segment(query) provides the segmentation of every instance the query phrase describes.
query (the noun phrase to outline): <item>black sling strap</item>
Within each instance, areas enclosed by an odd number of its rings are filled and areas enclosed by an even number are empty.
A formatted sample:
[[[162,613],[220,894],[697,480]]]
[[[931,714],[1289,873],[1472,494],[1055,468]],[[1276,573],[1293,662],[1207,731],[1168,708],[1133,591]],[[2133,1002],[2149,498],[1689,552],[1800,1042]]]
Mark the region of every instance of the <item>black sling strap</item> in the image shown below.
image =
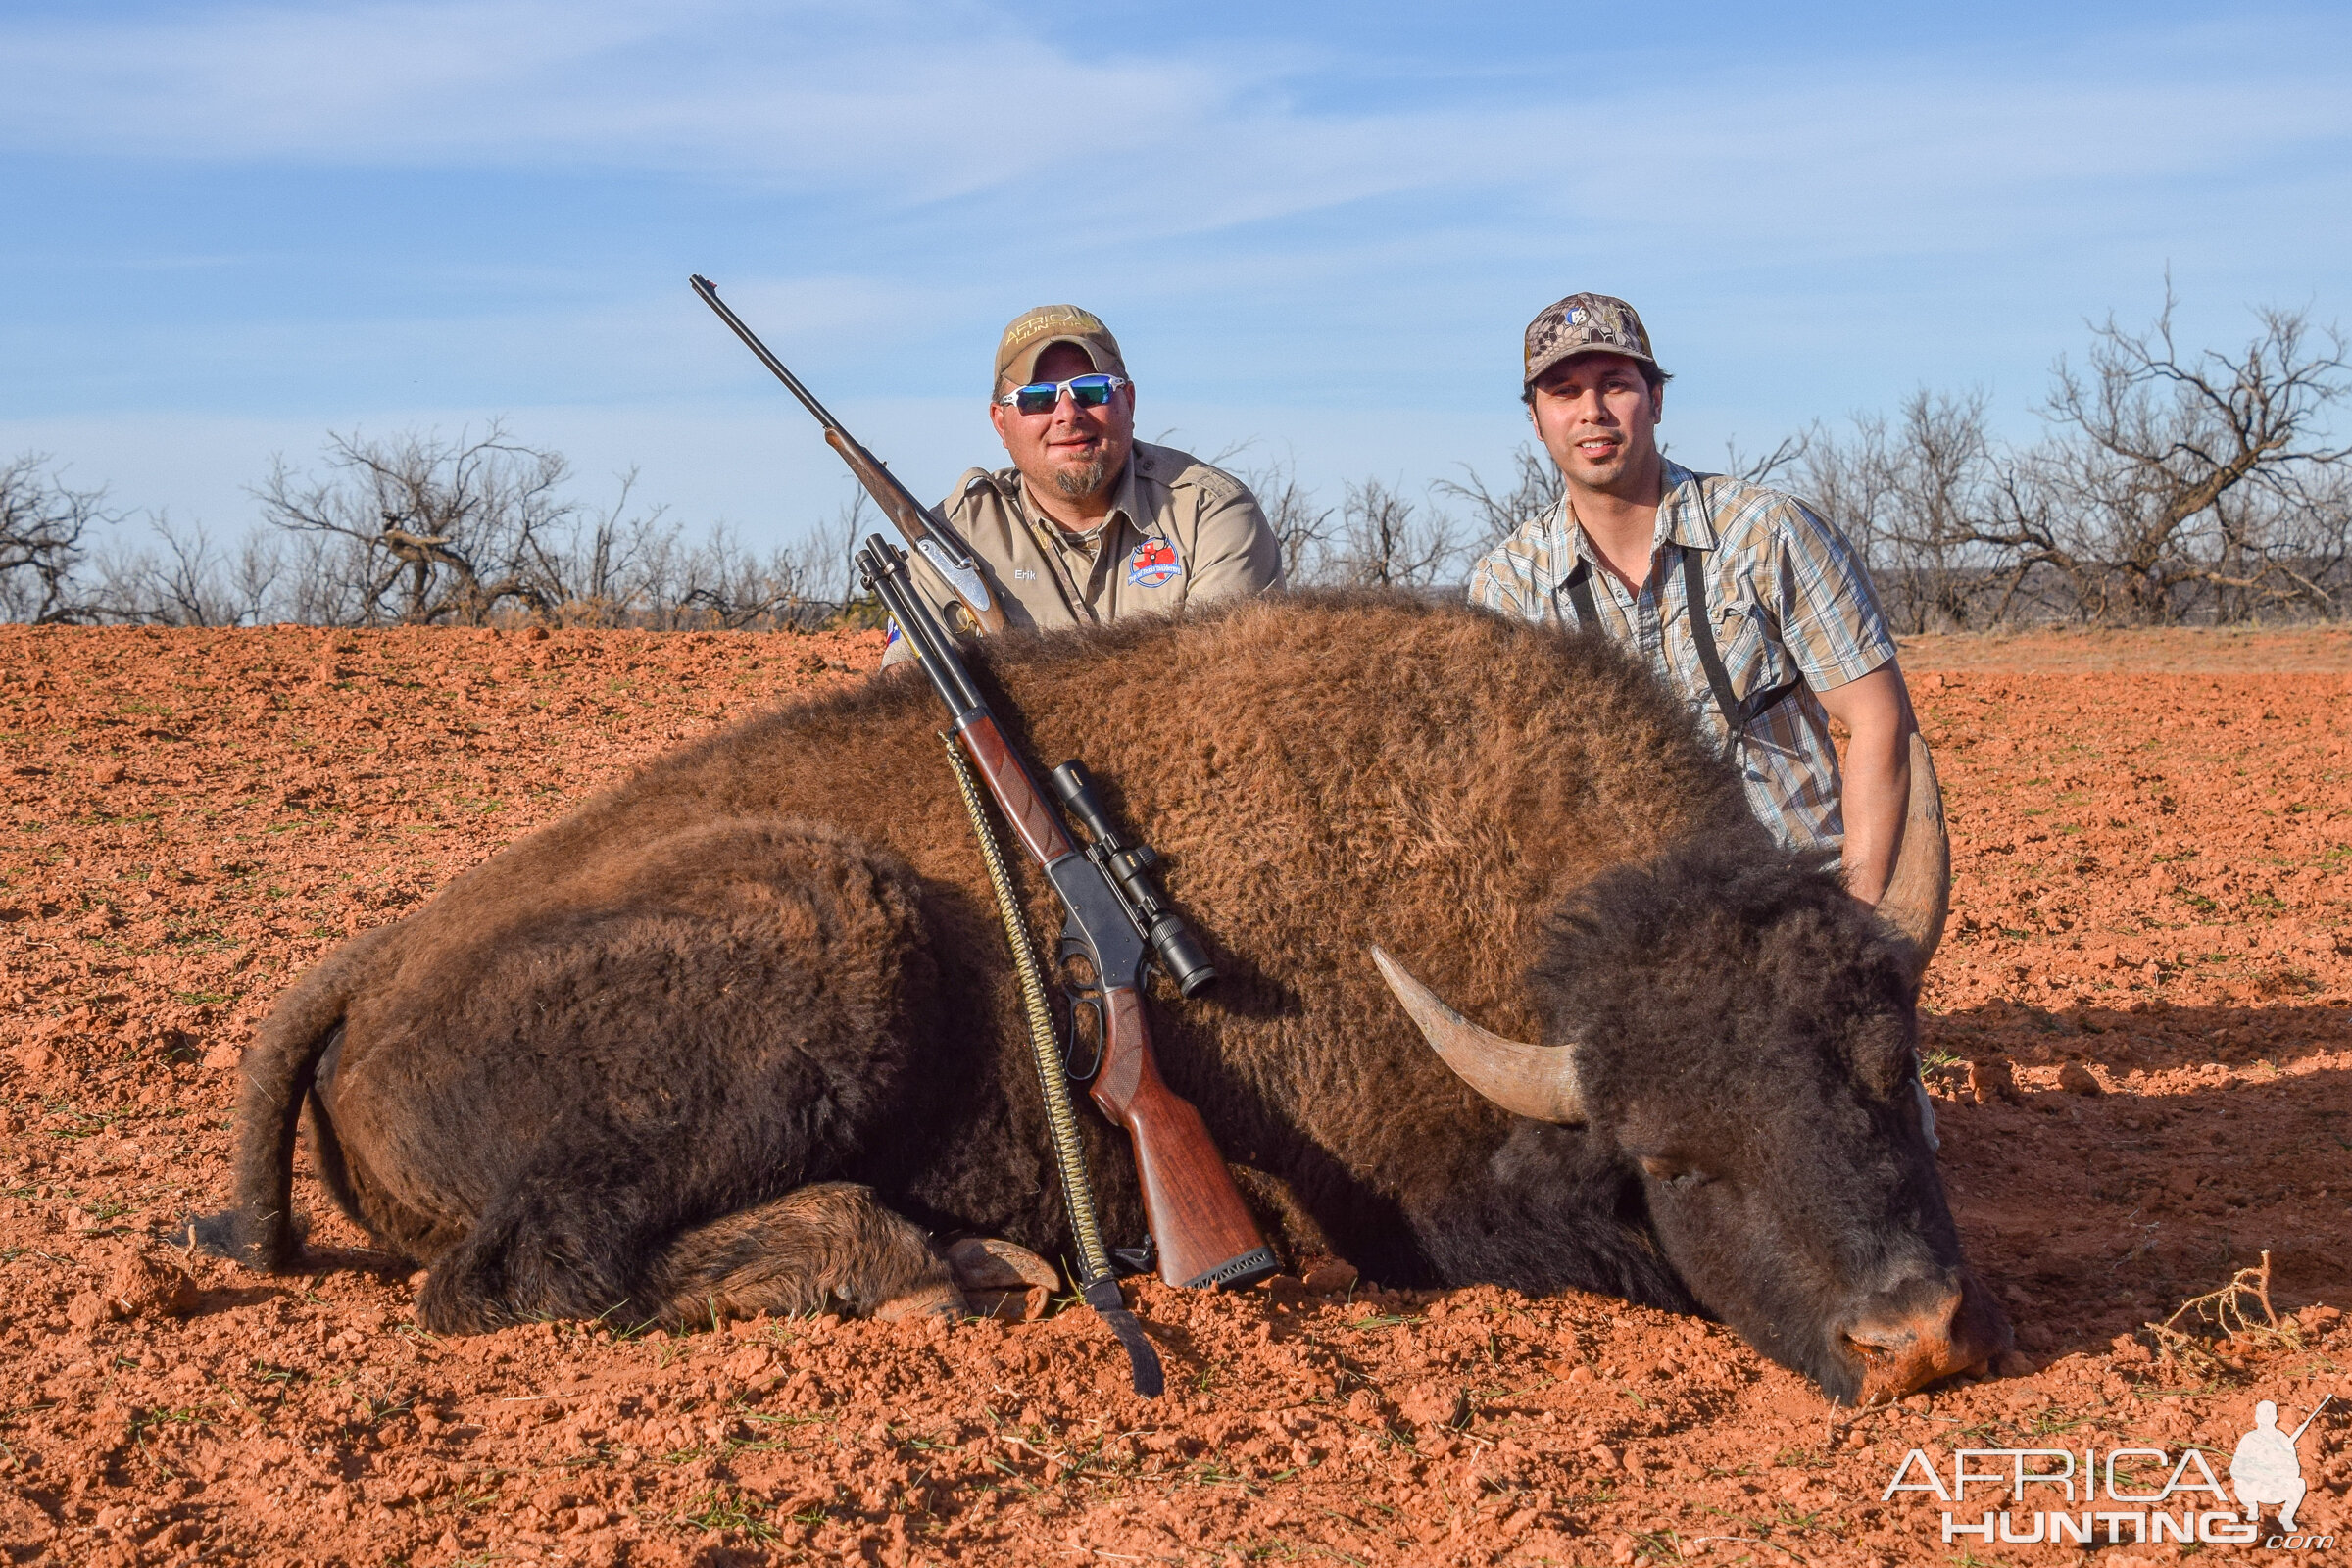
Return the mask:
[[[1736,698],[1713,636],[1704,584],[1703,552],[1685,545],[1683,559],[1687,612],[1690,618],[1690,635],[1717,703],[1729,728],[1725,750],[1732,749],[1756,719],[1799,689],[1803,683],[1801,677],[1793,677],[1780,685],[1751,693],[1743,702]]]
[[[1713,635],[1705,588],[1704,550],[1680,545],[1690,636],[1715,701],[1727,723],[1726,754],[1734,750],[1750,724],[1802,687],[1801,676],[1750,695],[1743,702],[1736,697]],[[1581,554],[1563,585],[1577,612],[1580,627],[1600,630],[1601,624],[1590,580],[1590,564]],[[1711,506],[1702,480],[1696,480],[1702,512],[1713,533]]]
[[[1579,629],[1598,632],[1601,628],[1597,609],[1589,579],[1590,564],[1581,555],[1564,584],[1577,613]]]

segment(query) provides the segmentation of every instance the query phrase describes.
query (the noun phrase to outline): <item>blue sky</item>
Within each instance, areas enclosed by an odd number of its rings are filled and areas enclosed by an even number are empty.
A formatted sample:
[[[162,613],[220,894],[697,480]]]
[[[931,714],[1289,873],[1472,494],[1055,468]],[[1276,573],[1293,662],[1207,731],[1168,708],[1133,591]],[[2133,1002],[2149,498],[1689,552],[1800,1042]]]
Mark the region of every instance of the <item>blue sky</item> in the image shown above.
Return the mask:
[[[1535,310],[1576,287],[1631,298],[1676,376],[1665,434],[1688,462],[1894,401],[1915,384],[1984,388],[2019,434],[2058,354],[2082,344],[2084,318],[2146,318],[2170,268],[2191,341],[2234,342],[2256,302],[2352,318],[2352,12],[2341,6],[2029,5],[1569,8],[1096,4],[1074,8],[671,0],[148,5],[9,0],[0,25],[0,456],[41,449],[123,504],[236,532],[273,452],[306,463],[328,429],[458,428],[503,413],[517,436],[568,452],[593,497],[629,465],[677,515],[779,540],[842,501],[849,482],[799,413],[685,288],[703,270],[860,434],[926,494],[997,454],[981,407],[995,332],[1025,306],[1070,299],[1109,319],[1139,380],[1141,427],[1209,454],[1246,441],[1325,488],[1370,473],[1417,487],[1471,464],[1497,473],[1518,440],[1517,335]]]

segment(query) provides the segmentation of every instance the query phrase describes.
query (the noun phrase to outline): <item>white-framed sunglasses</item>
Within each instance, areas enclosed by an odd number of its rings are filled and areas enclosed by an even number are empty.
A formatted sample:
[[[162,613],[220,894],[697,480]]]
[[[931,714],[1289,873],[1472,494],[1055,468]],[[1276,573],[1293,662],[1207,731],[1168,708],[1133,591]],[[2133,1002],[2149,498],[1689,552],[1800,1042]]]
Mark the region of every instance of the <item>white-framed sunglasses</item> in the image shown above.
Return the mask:
[[[1041,382],[1024,385],[996,399],[997,405],[1013,407],[1018,413],[1035,416],[1053,413],[1062,395],[1066,391],[1078,408],[1095,408],[1106,405],[1117,390],[1131,384],[1128,378],[1108,372],[1094,372],[1058,382]]]

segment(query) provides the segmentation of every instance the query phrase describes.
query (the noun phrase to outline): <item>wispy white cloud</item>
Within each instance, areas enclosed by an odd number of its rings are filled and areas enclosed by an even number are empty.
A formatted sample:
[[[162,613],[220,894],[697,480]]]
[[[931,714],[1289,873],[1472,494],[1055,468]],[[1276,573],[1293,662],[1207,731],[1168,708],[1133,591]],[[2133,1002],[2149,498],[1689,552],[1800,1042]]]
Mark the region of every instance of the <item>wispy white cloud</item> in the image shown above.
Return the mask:
[[[1467,102],[1354,101],[1305,108],[1298,86],[1330,61],[1201,46],[1149,57],[1087,53],[976,6],[685,0],[662,6],[543,0],[388,0],[354,6],[182,7],[144,22],[82,16],[0,25],[0,146],[162,159],[411,166],[656,171],[829,194],[863,190],[886,209],[968,202],[1006,221],[1096,222],[1149,235],[1200,234],[1387,201],[1490,209],[1576,228],[1609,222],[1683,241],[1729,228],[1849,250],[1866,231],[1883,247],[1998,241],[2000,214],[2022,202],[2100,199],[2103,187],[2239,172],[2352,136],[2352,97],[2324,49],[2284,59],[2227,33],[2144,37],[2135,57],[1872,59],[1849,50],[1771,73],[1719,61],[1602,89],[1548,90],[1523,79]]]

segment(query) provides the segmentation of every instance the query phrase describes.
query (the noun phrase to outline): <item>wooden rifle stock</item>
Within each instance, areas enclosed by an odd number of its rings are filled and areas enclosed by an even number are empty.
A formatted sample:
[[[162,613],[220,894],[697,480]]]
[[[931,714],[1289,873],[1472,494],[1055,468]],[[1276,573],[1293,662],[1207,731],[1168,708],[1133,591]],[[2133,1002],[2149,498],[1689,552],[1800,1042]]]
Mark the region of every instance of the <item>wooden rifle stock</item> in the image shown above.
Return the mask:
[[[1171,1285],[1196,1287],[1248,1283],[1272,1271],[1273,1261],[1198,1109],[1168,1087],[1158,1074],[1140,991],[1129,986],[1103,991],[1103,1056],[1090,1091],[1094,1102],[1131,1135],[1149,1227],[1157,1247],[1160,1277]]]
[[[958,734],[984,782],[1029,855],[1043,867],[1077,852],[1052,806],[1037,789],[1023,761],[1003,735],[993,716],[983,709],[958,725]]]

